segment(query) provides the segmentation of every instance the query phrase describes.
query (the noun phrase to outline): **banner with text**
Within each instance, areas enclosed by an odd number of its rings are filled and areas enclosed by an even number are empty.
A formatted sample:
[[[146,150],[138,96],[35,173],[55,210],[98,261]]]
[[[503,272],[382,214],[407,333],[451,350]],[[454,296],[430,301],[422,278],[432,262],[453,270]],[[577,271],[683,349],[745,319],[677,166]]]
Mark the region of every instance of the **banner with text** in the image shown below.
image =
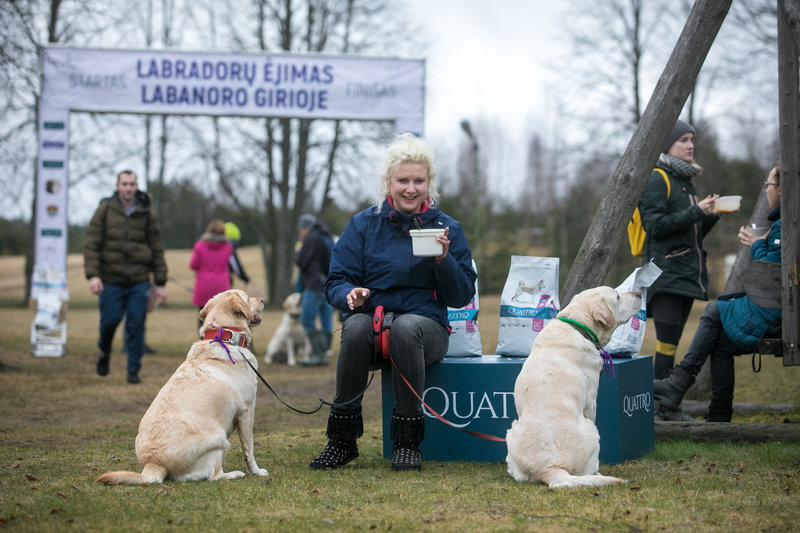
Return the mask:
[[[46,49],[44,98],[47,106],[81,111],[135,113],[260,116],[397,121],[397,131],[411,131],[421,135],[423,123],[424,61],[414,60],[302,55],[262,55],[143,50],[109,50],[51,47]]]
[[[39,151],[36,212],[36,271],[41,279],[66,279],[69,115],[71,111],[216,116],[254,116],[394,121],[396,131],[422,134],[424,105],[424,60],[414,60],[304,55],[217,53],[145,50],[112,50],[57,47],[47,47],[45,51],[43,92],[39,102]],[[69,299],[65,287],[55,287],[63,300]]]

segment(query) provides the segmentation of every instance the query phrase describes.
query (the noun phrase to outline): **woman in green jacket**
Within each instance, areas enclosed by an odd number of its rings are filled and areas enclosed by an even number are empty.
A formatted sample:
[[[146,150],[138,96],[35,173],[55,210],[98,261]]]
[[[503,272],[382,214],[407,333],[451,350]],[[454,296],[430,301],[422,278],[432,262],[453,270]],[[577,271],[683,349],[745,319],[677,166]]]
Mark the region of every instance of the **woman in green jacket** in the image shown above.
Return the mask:
[[[673,367],[677,346],[694,300],[707,300],[708,277],[706,266],[706,253],[702,245],[703,238],[712,228],[719,218],[714,204],[719,195],[710,195],[701,200],[697,197],[692,179],[703,170],[693,159],[695,129],[685,121],[677,120],[656,166],[666,174],[666,179],[658,170],[653,171],[646,189],[639,203],[639,209],[646,235],[642,257],[645,262],[652,259],[663,272],[647,292],[647,311],[654,322],[657,340],[653,377],[658,377]],[[669,179],[669,191],[665,181]]]

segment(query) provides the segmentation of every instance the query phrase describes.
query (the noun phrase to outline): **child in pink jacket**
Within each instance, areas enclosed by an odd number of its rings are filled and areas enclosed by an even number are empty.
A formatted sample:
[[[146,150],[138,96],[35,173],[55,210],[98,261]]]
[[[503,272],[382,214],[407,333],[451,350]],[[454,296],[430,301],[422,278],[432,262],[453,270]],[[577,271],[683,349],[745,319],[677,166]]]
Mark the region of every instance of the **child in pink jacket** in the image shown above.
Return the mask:
[[[189,265],[191,269],[196,271],[196,280],[191,304],[201,309],[215,295],[230,289],[229,259],[233,251],[233,246],[225,235],[224,223],[219,220],[213,220],[209,224],[205,232],[195,244]]]

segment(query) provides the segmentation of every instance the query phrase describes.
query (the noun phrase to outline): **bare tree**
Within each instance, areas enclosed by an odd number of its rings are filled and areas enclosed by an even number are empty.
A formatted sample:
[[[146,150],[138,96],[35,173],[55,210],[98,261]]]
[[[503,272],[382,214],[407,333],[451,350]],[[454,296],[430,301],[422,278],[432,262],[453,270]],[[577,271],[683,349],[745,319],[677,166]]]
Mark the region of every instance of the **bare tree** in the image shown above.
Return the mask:
[[[645,187],[647,172],[657,160],[659,145],[666,137],[692,89],[694,81],[729,9],[731,0],[699,0],[695,5],[668,62],[645,112],[635,131],[626,151],[620,161],[600,206],[599,214],[595,216],[565,283],[563,302],[568,302],[573,296],[585,288],[600,284],[606,275],[623,232],[614,229],[624,227]]]
[[[14,205],[29,200],[33,203],[31,213],[36,213],[35,187],[37,172],[35,147],[38,147],[38,108],[42,87],[42,64],[46,45],[67,42],[80,38],[82,26],[80,20],[94,21],[90,7],[83,3],[54,0],[46,1],[19,0],[10,2],[0,2],[0,27],[4,28],[0,36],[0,83],[3,89],[0,93],[0,113],[3,118],[0,128],[0,143],[3,147],[0,157],[0,182],[4,190],[12,192],[3,205],[4,213],[15,212]],[[35,260],[32,244],[25,260],[26,300],[30,297],[30,281]],[[30,226],[31,244],[35,237],[33,221]]]
[[[555,68],[565,76],[577,97],[570,99],[570,106],[565,111],[578,120],[589,137],[622,138],[621,132],[629,132],[640,119],[651,85],[644,80],[652,80],[652,73],[661,59],[658,55],[668,53],[669,41],[663,39],[668,27],[664,22],[669,14],[666,2],[647,2],[643,0],[581,0],[570,5],[572,25],[568,33],[572,46],[568,58],[560,58]],[[619,150],[621,143],[608,142],[607,149]]]
[[[267,274],[268,297],[272,302],[279,301],[294,287],[291,282],[297,219],[305,212],[322,213],[340,188],[349,189],[348,196],[362,196],[364,187],[344,186],[345,166],[362,170],[365,164],[356,160],[359,145],[369,131],[373,140],[385,141],[391,130],[384,125],[378,127],[338,121],[282,118],[266,118],[261,120],[237,120],[237,138],[244,142],[236,148],[247,153],[244,157],[235,157],[226,149],[222,126],[232,120],[214,120],[214,150],[203,150],[205,157],[211,157],[219,178],[221,188],[232,203],[245,202],[254,196],[237,194],[233,191],[257,191],[260,204],[256,206],[263,214],[263,219],[252,226],[259,228]],[[396,34],[382,32],[388,23],[397,24],[397,7],[387,1],[277,0],[252,0],[238,17],[230,12],[225,15],[226,35],[236,49],[286,53],[380,53],[381,36],[404,35],[399,26]],[[353,154],[345,165],[341,156],[344,151]],[[394,16],[388,16],[390,7]],[[240,31],[245,27],[253,31]]]

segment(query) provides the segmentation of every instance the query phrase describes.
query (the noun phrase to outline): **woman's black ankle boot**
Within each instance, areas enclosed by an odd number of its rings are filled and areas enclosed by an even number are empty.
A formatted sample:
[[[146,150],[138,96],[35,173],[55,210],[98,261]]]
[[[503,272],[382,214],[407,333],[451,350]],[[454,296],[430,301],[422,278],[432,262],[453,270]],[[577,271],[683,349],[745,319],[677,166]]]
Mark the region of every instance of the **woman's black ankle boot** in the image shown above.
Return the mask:
[[[391,467],[393,471],[421,470],[422,462],[422,454],[419,448],[419,444],[424,438],[424,415],[405,416],[393,413],[390,426],[390,437],[394,442],[391,461]]]
[[[359,455],[355,440],[348,442],[344,442],[329,440],[323,451],[309,465],[310,470],[319,470],[334,469],[343,466],[358,457]]]
[[[326,434],[329,440],[320,455],[309,464],[309,468],[313,470],[332,469],[343,466],[359,456],[356,441],[363,433],[363,421],[361,413],[351,414],[337,414],[332,411],[329,416]]]

